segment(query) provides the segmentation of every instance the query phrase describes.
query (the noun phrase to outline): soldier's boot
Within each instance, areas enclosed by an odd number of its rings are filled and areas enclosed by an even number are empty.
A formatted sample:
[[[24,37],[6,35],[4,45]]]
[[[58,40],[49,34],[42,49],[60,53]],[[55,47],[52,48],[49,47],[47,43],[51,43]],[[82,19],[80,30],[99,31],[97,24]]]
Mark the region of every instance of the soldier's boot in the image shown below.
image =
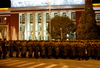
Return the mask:
[[[13,57],[13,55],[11,54],[9,54],[9,57]]]
[[[4,59],[6,59],[6,55],[4,53],[3,58]]]
[[[73,57],[72,55],[72,59],[75,59],[74,55]]]
[[[57,55],[56,58],[57,59],[60,57]]]
[[[84,60],[84,56],[82,56],[82,60]]]
[[[39,58],[38,54],[37,56],[36,54],[36,58]]]
[[[19,57],[19,54],[16,54],[16,57]]]
[[[32,58],[32,54],[29,54],[29,58]]]
[[[15,56],[18,57],[18,54]]]
[[[2,51],[0,51],[0,59],[2,59]]]
[[[37,55],[33,56],[36,58],[39,58],[39,56]]]
[[[64,58],[65,59],[68,57],[65,55]]]
[[[24,54],[21,54],[21,57],[24,58]]]
[[[46,58],[45,55],[41,55],[42,58]]]
[[[48,55],[47,58],[50,59],[51,57],[51,55]]]
[[[35,59],[36,58],[36,54],[34,54]]]
[[[78,56],[78,60],[81,60],[81,58],[82,57]]]
[[[22,55],[25,57],[26,57],[26,54]]]
[[[87,55],[85,59],[88,60],[88,56]]]
[[[97,60],[100,60],[100,56],[98,56]]]

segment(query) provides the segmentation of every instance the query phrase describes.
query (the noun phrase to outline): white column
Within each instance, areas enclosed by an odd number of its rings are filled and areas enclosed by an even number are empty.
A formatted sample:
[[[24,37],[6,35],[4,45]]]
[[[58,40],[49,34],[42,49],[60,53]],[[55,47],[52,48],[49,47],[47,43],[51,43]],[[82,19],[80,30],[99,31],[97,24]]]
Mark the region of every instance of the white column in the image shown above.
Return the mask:
[[[67,11],[67,15],[71,20],[71,12],[73,11]]]
[[[35,34],[35,40],[39,39],[38,38],[38,29],[39,31],[38,26],[38,13],[34,13],[34,26],[35,30],[34,28]]]
[[[20,40],[21,35],[20,37],[21,34],[20,33],[20,26],[21,28],[20,23],[21,25],[20,20],[20,15],[22,14],[19,14],[19,25],[18,28],[19,26],[18,34],[18,38],[19,36],[18,40]]]
[[[46,12],[42,13],[42,24],[41,22],[42,28],[41,34],[42,38],[41,36],[42,40],[45,40],[46,38],[46,13],[44,13]]]
[[[35,13],[32,13],[33,17],[33,24],[32,22],[33,26],[33,33],[32,36],[33,34],[33,39],[31,40],[35,40]]]
[[[61,15],[58,16],[63,16],[63,12],[58,13]]]
[[[51,14],[51,18],[54,18],[54,13],[56,12],[52,12]]]
[[[30,15],[31,14],[27,13],[25,15],[25,40],[29,40],[30,36],[30,27],[31,29],[30,24]]]

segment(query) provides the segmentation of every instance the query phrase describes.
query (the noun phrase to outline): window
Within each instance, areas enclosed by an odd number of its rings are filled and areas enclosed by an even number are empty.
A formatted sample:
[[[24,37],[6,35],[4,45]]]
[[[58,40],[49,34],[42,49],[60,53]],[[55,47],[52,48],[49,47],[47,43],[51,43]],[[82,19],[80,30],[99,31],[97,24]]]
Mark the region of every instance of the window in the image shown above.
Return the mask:
[[[33,20],[33,16],[34,15],[30,14],[30,21],[32,24]]]
[[[7,21],[7,17],[0,17],[0,22],[1,24],[5,24]]]
[[[72,21],[76,21],[76,15],[74,11],[73,13],[72,11],[71,16]]]
[[[54,13],[54,17],[59,16],[58,13]]]
[[[26,15],[22,14],[22,22],[25,23],[25,16]]]
[[[42,19],[40,12],[38,15],[38,22],[40,23]]]
[[[100,21],[100,14],[96,14],[96,21]]]
[[[50,17],[49,19],[49,13],[46,13],[46,21],[49,21]]]
[[[4,19],[3,22],[4,23],[6,23],[7,18],[6,17],[2,18]]]
[[[63,13],[63,16],[66,17],[67,16],[66,13]]]

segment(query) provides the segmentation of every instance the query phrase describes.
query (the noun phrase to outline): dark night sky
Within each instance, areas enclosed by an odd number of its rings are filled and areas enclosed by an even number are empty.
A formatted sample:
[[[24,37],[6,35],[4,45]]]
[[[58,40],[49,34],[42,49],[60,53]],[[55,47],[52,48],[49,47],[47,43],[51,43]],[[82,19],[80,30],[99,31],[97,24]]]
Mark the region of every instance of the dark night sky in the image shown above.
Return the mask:
[[[0,0],[0,8],[8,8],[12,5],[10,5],[10,0]]]
[[[100,3],[100,0],[92,0],[92,3]]]
[[[7,8],[11,7],[11,5],[10,0],[0,0],[0,8]],[[100,3],[100,0],[92,0],[92,3]]]

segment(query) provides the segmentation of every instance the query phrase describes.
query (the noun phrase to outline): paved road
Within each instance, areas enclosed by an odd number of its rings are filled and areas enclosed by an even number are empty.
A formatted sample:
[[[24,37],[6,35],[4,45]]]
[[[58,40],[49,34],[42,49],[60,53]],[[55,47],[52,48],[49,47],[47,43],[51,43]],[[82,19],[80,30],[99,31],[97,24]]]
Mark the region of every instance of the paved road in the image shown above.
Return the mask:
[[[100,68],[100,61],[96,60],[92,60],[92,59],[87,61],[85,60],[80,60],[82,61],[77,60],[65,59],[44,59],[38,58],[40,59],[30,58],[8,58],[4,60],[0,60],[0,68]]]

